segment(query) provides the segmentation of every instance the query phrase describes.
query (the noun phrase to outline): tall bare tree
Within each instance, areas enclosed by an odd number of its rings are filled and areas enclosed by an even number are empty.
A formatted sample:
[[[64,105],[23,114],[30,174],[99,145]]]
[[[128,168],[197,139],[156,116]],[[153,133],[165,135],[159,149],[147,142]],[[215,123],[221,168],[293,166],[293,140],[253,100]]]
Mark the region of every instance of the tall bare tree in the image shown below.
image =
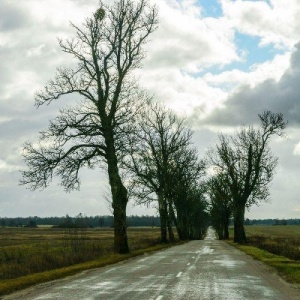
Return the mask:
[[[149,5],[147,0],[119,0],[110,6],[100,2],[100,7],[81,27],[71,24],[76,33],[73,38],[58,41],[62,51],[73,56],[77,63],[76,68],[58,68],[56,77],[47,84],[43,91],[36,93],[36,107],[47,104],[66,95],[79,95],[81,100],[76,106],[64,109],[57,118],[50,122],[48,129],[41,133],[39,146],[27,142],[24,148],[24,157],[29,169],[24,171],[21,183],[29,185],[32,189],[45,188],[51,181],[53,176],[60,176],[62,186],[68,191],[80,186],[79,171],[82,167],[93,168],[97,166],[107,169],[112,195],[112,205],[114,216],[115,251],[119,253],[125,253],[129,252],[126,230],[126,208],[128,200],[128,194],[120,176],[120,164],[127,150],[127,137],[131,132],[133,120],[138,109],[139,98],[144,96],[139,93],[136,83],[130,75],[132,70],[139,67],[145,54],[143,48],[148,36],[154,31],[157,25],[157,9]]]
[[[204,203],[198,185],[198,180],[204,173],[204,163],[198,160],[197,151],[191,145],[192,131],[186,126],[185,121],[175,116],[172,112],[157,104],[153,104],[146,107],[136,135],[132,141],[132,152],[131,159],[128,163],[127,168],[132,171],[131,177],[135,187],[134,192],[139,202],[148,202],[157,201],[161,224],[161,241],[165,242],[174,240],[174,234],[172,228],[173,222],[177,229],[179,238],[186,239],[202,235],[200,223],[199,213],[203,212]]]
[[[158,104],[148,104],[145,108],[139,123],[139,129],[136,135],[131,142],[132,148],[131,159],[126,166],[132,171],[132,175],[133,181],[136,187],[135,194],[140,201],[149,202],[157,199],[159,212],[161,221],[161,238],[162,242],[168,242],[167,234],[169,231],[169,238],[173,239],[172,225],[170,216],[168,212],[168,183],[170,183],[170,169],[172,164],[175,160],[176,153],[187,147],[190,143],[192,132],[184,126],[184,121],[175,116],[171,111],[166,109]]]
[[[210,161],[215,167],[216,172],[221,174],[226,177],[226,181],[229,187],[232,198],[234,223],[234,241],[240,243],[246,243],[246,236],[244,226],[244,219],[245,209],[250,206],[268,198],[269,196],[269,184],[272,180],[278,159],[272,155],[269,145],[271,137],[275,135],[279,136],[283,136],[287,124],[284,120],[283,115],[279,113],[273,113],[268,110],[259,115],[260,122],[260,126],[257,130],[251,126],[242,128],[236,135],[229,137],[222,134],[219,136],[220,142],[209,154]]]

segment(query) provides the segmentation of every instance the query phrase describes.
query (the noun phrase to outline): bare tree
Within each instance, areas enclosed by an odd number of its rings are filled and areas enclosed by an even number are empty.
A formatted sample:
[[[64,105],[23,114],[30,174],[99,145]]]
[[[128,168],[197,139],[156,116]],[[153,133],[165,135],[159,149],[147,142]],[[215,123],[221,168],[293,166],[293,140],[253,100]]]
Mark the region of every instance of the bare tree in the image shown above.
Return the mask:
[[[179,238],[183,240],[190,239],[200,239],[206,230],[207,212],[207,204],[204,196],[205,192],[205,186],[203,178],[205,174],[205,166],[204,162],[198,159],[198,154],[195,148],[188,144],[187,147],[182,148],[174,154],[174,156],[169,168],[169,173],[167,187],[167,198],[170,204],[169,212],[176,227]]]
[[[269,197],[269,184],[272,180],[278,159],[272,155],[269,145],[269,141],[273,135],[283,136],[287,124],[284,120],[282,114],[276,114],[269,111],[266,111],[259,115],[260,123],[260,128],[255,129],[251,126],[242,128],[235,136],[228,137],[222,134],[219,136],[220,142],[209,154],[210,161],[215,167],[216,172],[222,174],[226,177],[226,181],[229,187],[233,202],[234,232],[234,241],[240,243],[246,243],[246,236],[244,228],[244,214],[246,208],[265,200]]]
[[[190,142],[192,132],[184,127],[184,121],[179,119],[170,111],[158,104],[148,104],[144,110],[139,123],[139,129],[135,137],[131,141],[132,148],[131,155],[131,159],[126,166],[132,171],[135,194],[140,202],[150,202],[157,199],[161,223],[161,238],[162,242],[168,242],[167,234],[169,231],[169,238],[172,240],[174,236],[172,229],[171,219],[168,213],[168,201],[167,196],[168,184],[170,173],[170,165],[174,159],[174,155],[181,149],[186,147]]]
[[[172,112],[157,104],[153,104],[146,107],[136,135],[132,141],[132,148],[131,159],[128,163],[127,167],[132,173],[133,190],[138,201],[148,203],[154,201],[158,201],[158,207],[161,223],[161,238],[162,242],[167,242],[169,237],[170,241],[174,240],[174,234],[172,228],[174,222],[180,238],[187,239],[197,235],[191,232],[196,226],[192,227],[194,221],[200,219],[195,217],[201,202],[198,191],[198,179],[204,172],[203,162],[198,161],[197,151],[191,147],[191,143],[192,131],[186,127],[184,120],[178,118]],[[201,228],[198,225],[198,232],[200,232],[197,236],[201,236]],[[196,207],[196,203],[200,204]]]
[[[95,168],[96,166],[107,169],[112,196],[112,204],[114,215],[115,252],[124,253],[129,252],[126,230],[126,208],[128,200],[127,191],[120,176],[120,163],[127,152],[127,136],[131,133],[133,120],[139,108],[139,98],[144,96],[139,91],[136,84],[130,74],[132,70],[139,67],[145,54],[143,48],[148,36],[155,30],[157,23],[157,9],[148,5],[148,0],[118,0],[111,6],[100,3],[100,7],[92,17],[86,19],[82,27],[71,24],[76,32],[75,37],[59,42],[62,51],[73,56],[77,62],[77,68],[59,68],[56,77],[48,83],[44,90],[36,94],[36,106],[47,104],[65,95],[79,95],[81,100],[79,105],[62,110],[59,116],[51,122],[49,128],[41,133],[39,146],[27,143],[24,148],[24,157],[29,169],[22,173],[23,177],[21,184],[27,184],[33,189],[46,188],[54,176],[60,177],[62,186],[68,191],[80,187],[79,170],[83,167]]]
[[[216,230],[219,238],[221,240],[225,239],[229,239],[229,227],[230,219],[232,215],[232,198],[226,174],[219,173],[211,178],[210,179],[207,184],[208,189],[208,193],[210,200],[210,215],[212,224]]]

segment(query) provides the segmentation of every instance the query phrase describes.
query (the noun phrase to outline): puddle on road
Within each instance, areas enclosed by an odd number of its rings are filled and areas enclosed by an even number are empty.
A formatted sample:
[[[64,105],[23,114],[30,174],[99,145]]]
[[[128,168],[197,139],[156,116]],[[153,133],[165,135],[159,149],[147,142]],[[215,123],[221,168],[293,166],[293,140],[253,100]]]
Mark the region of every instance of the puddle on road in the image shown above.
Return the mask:
[[[207,231],[207,233],[205,239],[206,240],[216,240],[216,235],[214,229],[211,227],[209,227]]]
[[[245,263],[240,261],[226,260],[213,260],[212,262],[219,265],[223,267],[226,267],[232,269],[240,265],[242,265]]]
[[[218,259],[212,261],[212,262],[221,266],[224,267],[231,269],[236,268],[238,266],[244,265],[245,263],[245,262],[237,260],[233,260],[229,257],[231,256],[223,255],[222,254],[221,259]]]
[[[214,252],[214,248],[213,250],[212,248],[208,246],[204,246],[204,248],[200,251],[199,252],[199,253],[204,254],[212,254]]]

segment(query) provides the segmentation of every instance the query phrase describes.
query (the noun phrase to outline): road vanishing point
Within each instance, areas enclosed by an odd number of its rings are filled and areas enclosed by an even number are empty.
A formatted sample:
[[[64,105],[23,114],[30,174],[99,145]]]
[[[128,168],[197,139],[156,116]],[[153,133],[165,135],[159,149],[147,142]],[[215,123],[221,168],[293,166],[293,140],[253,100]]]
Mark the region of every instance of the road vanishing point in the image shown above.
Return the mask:
[[[145,300],[190,299],[201,300],[212,299],[221,300],[226,299],[231,300],[242,299],[261,300],[274,299],[283,300],[300,299],[300,290],[293,287],[282,280],[269,268],[223,241],[216,240],[214,231],[210,228],[205,240],[193,241],[157,252],[128,260],[124,262],[98,269],[86,271],[74,276],[37,286],[2,298],[3,299],[41,300],[52,299],[72,299],[89,300],[96,299],[107,300],[112,299],[127,300]]]

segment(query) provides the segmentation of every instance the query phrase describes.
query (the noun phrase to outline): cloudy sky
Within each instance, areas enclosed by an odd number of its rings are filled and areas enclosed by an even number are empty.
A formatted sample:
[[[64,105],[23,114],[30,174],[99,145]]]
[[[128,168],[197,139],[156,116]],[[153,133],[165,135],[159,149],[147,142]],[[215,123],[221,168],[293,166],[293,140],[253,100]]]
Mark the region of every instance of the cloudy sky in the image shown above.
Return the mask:
[[[273,139],[272,152],[279,157],[279,164],[271,188],[271,202],[252,208],[246,215],[250,218],[300,218],[300,187],[299,183],[300,163],[300,0],[151,0],[159,6],[159,28],[151,37],[151,41],[147,45],[147,56],[142,69],[138,71],[141,83],[157,99],[189,119],[195,132],[194,143],[198,147],[200,156],[204,156],[206,149],[216,144],[218,132],[231,132],[243,124],[256,124],[258,113],[266,109],[275,112],[282,112],[289,123],[286,139]],[[0,0],[0,216],[50,216],[82,213],[88,215],[111,214],[105,196],[109,188],[104,175],[99,171],[83,171],[82,176],[82,186],[80,191],[65,193],[55,180],[47,190],[33,192],[18,184],[20,171],[24,166],[21,155],[23,142],[37,140],[38,132],[47,127],[48,121],[56,115],[61,102],[36,109],[34,105],[34,95],[55,73],[57,67],[72,63],[71,59],[59,49],[57,38],[70,36],[74,33],[69,26],[69,21],[80,24],[95,11],[99,0],[25,0]],[[135,207],[130,202],[127,214],[156,214],[155,208]]]

